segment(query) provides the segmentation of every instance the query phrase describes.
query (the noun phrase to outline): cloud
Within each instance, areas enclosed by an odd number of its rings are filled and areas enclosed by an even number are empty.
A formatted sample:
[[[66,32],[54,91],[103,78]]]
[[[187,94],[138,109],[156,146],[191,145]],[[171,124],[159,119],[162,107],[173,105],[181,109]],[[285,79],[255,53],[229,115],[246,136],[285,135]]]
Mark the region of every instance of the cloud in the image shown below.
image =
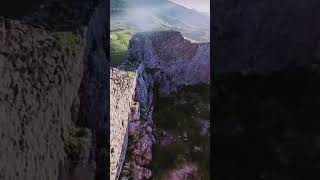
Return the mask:
[[[199,11],[206,12],[210,12],[210,0],[168,0],[170,1],[184,6],[188,8],[195,9]]]

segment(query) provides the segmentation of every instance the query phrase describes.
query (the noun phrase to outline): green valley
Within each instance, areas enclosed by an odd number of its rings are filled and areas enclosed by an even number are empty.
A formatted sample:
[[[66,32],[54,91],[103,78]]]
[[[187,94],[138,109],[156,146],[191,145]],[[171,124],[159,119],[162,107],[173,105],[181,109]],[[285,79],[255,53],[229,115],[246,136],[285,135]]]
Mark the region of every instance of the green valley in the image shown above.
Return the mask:
[[[124,30],[115,30],[110,33],[110,52],[111,62],[111,66],[116,66],[120,64],[126,57],[128,48],[129,41],[132,36],[132,33],[128,31]]]

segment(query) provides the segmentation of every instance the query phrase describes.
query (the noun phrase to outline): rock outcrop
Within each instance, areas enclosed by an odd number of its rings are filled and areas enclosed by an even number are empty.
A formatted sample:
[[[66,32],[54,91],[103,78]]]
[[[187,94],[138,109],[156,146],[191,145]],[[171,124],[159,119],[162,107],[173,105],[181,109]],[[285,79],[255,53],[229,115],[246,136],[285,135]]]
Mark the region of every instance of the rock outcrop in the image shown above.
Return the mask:
[[[76,107],[79,106],[79,98],[77,92],[79,88],[82,76],[83,66],[82,58],[84,50],[83,41],[70,50],[66,47],[62,47],[59,43],[50,33],[40,29],[35,29],[15,21],[12,21],[1,18],[0,26],[1,28],[0,40],[1,45],[0,66],[1,81],[0,90],[1,127],[0,129],[2,146],[0,147],[2,167],[0,167],[1,175],[1,179],[50,179],[54,180],[58,179],[59,173],[59,162],[63,163],[66,156],[64,134],[67,134],[73,123],[71,108],[77,111]]]
[[[159,92],[165,96],[170,94],[171,92],[175,92],[181,85],[192,85],[200,83],[209,83],[210,79],[210,44],[206,43],[196,44],[184,39],[182,35],[178,32],[172,31],[164,31],[166,32],[137,33],[132,39],[129,46],[131,46],[128,51],[129,57],[129,61],[135,60],[143,62],[138,68],[138,74],[146,69],[151,71],[153,82],[159,86]],[[140,80],[144,79],[142,75]]]
[[[127,72],[112,68],[110,76],[110,85],[111,89],[110,94],[111,101],[110,102],[111,105],[110,110],[110,118],[111,116],[110,126],[110,179],[118,179],[124,160],[127,147],[128,139],[128,124],[129,116],[131,109],[133,105],[133,100],[134,92],[136,84],[135,76],[131,77]]]
[[[73,26],[64,21],[61,25],[65,24],[63,32],[58,24],[47,26],[31,19],[36,16],[29,16],[29,22],[0,18],[0,109],[1,115],[0,120],[1,126],[0,130],[2,146],[0,148],[0,179],[50,180],[79,179],[97,179],[107,172],[106,167],[101,172],[101,163],[96,159],[106,158],[108,154],[100,155],[103,148],[99,139],[101,132],[107,134],[107,94],[108,86],[106,48],[103,42],[108,32],[106,28],[107,20],[105,10],[108,3],[99,1],[99,5],[95,4],[91,10],[85,13],[86,18],[80,18],[83,23]],[[51,14],[45,17],[51,20],[55,17]],[[97,101],[97,96],[105,99]],[[62,1],[55,1],[57,5]],[[102,91],[104,92],[104,96],[100,96]],[[66,14],[65,19],[70,19]],[[49,9],[54,10],[51,5]]]
[[[196,175],[197,169],[197,167],[195,165],[191,164],[184,164],[180,169],[176,169],[171,171],[167,177],[164,177],[168,180],[184,180],[193,179],[197,179],[197,173]]]
[[[146,179],[150,178],[152,174],[148,168],[149,163],[152,161],[152,145],[156,142],[152,133],[153,129],[153,123],[152,119],[154,91],[155,89],[163,96],[167,96],[176,91],[182,86],[187,85],[192,85],[202,83],[209,83],[210,79],[210,58],[209,43],[194,44],[184,39],[182,35],[178,32],[172,31],[166,31],[162,32],[153,32],[137,33],[130,41],[127,60],[118,68],[136,73],[136,82],[135,91],[133,99],[139,108],[140,115],[139,119],[133,117],[128,124],[130,134],[128,148],[127,159],[125,163],[126,171],[131,171],[131,175],[135,179]]]

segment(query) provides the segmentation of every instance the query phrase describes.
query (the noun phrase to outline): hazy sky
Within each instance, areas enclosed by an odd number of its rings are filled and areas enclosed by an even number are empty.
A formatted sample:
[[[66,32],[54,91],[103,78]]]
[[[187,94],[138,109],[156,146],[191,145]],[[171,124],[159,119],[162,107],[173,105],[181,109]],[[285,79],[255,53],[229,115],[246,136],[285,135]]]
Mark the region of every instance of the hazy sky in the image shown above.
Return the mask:
[[[190,8],[195,9],[202,12],[210,12],[210,0],[168,0],[184,6]]]

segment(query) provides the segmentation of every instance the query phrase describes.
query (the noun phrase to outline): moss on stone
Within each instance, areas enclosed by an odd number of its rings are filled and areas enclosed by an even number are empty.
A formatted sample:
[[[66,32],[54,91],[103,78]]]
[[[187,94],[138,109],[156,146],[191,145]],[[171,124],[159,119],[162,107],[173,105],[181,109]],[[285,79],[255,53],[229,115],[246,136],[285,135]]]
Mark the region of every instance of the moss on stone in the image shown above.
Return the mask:
[[[81,153],[88,145],[91,141],[91,133],[89,129],[85,128],[72,127],[67,130],[67,132],[65,132],[63,137],[65,148],[65,150],[69,157],[76,159],[78,158]]]
[[[56,38],[61,44],[62,46],[66,47],[71,48],[71,49],[76,47],[80,42],[80,37],[76,34],[72,32],[67,32],[68,31],[64,32],[56,32],[52,33],[52,36]]]
[[[131,78],[135,78],[137,74],[136,73],[135,71],[128,71],[128,76]]]
[[[164,147],[158,144],[154,145],[153,150],[153,158],[151,166],[152,170],[153,168],[154,177],[157,178],[161,177],[163,174],[171,169],[176,168],[176,165],[180,163],[179,162],[183,161],[183,155],[187,146],[186,148],[186,144],[180,143],[173,143]]]
[[[110,34],[110,56],[111,66],[116,66],[122,63],[125,59],[126,58],[128,49],[129,41],[131,39],[132,35],[129,31],[112,31]]]
[[[130,107],[131,111],[135,111],[136,107],[137,109],[138,103],[134,101],[132,102]]]

